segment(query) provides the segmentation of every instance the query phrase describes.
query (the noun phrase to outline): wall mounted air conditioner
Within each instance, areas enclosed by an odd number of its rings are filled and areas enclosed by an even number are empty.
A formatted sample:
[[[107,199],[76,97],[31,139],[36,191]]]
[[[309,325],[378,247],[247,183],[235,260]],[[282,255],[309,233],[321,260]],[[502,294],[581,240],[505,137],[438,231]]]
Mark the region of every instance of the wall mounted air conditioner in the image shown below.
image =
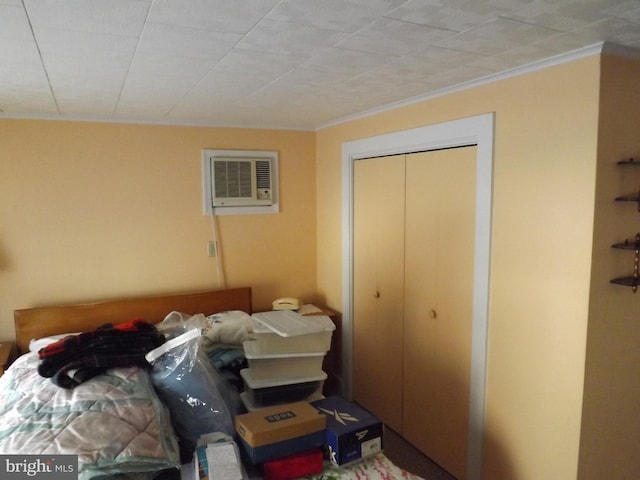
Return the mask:
[[[203,186],[204,214],[271,213],[277,213],[278,209],[277,192],[277,152],[271,151],[204,150],[202,159],[203,163]]]

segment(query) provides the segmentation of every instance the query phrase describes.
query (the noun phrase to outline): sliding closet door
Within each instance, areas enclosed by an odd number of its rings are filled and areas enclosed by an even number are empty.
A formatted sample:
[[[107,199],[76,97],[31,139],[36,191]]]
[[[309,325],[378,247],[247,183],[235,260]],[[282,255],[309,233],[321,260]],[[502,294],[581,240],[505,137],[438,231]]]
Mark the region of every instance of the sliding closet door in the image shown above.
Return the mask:
[[[406,155],[405,283],[403,436],[460,480],[466,477],[472,314],[475,219],[475,189],[476,147],[465,147]]]
[[[402,367],[404,267],[404,155],[355,161],[354,169],[354,245],[353,268],[354,282],[353,315],[354,343],[353,348],[354,400],[370,410],[394,430],[402,431]]]

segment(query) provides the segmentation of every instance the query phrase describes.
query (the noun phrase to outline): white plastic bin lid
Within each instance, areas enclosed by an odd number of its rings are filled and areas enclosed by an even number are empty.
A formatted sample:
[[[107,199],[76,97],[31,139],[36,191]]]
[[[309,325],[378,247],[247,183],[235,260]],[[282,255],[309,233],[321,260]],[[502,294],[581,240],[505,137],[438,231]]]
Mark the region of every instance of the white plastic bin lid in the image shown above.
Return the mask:
[[[246,359],[274,359],[289,358],[312,357],[326,356],[326,351],[290,353],[263,353],[260,348],[259,342],[250,340],[243,342],[244,351]]]
[[[328,316],[318,315],[305,316],[293,311],[272,311],[266,312],[254,313],[252,316],[256,321],[279,335],[286,337],[318,333],[325,331],[333,331],[336,327]]]
[[[153,362],[170,350],[187,342],[194,338],[201,336],[201,329],[193,328],[178,336],[168,341],[156,348],[146,353],[145,358],[149,363],[153,364]]]
[[[323,371],[320,376],[304,377],[297,377],[293,378],[289,377],[277,378],[262,380],[258,380],[254,379],[250,368],[245,368],[240,371],[241,376],[244,381],[251,389],[255,389],[302,383],[325,381],[329,376]]]

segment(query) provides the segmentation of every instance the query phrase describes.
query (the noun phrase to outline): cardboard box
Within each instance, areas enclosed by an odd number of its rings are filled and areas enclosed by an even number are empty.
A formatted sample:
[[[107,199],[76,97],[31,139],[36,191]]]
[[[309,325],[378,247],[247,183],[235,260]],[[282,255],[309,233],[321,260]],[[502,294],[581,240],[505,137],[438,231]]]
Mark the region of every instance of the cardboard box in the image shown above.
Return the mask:
[[[327,416],[326,438],[325,442],[329,450],[331,462],[337,465],[345,465],[376,454],[383,451],[383,423],[371,413],[360,407],[337,396],[331,396],[311,403],[314,407]]]
[[[306,402],[294,402],[235,416],[235,429],[239,436],[242,445],[250,460],[256,464],[319,447],[324,444],[327,418]]]

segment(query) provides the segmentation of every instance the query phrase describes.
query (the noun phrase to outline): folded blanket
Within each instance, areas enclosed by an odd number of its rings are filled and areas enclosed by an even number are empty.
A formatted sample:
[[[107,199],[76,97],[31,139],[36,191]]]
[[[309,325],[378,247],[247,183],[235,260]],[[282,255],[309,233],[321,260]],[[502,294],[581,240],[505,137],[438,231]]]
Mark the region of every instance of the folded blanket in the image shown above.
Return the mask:
[[[39,361],[37,354],[29,352],[16,360],[0,379],[0,455],[78,455],[78,480],[91,480],[140,479],[140,475],[150,477],[159,471],[179,466],[178,443],[171,425],[169,412],[156,394],[147,371],[137,367],[124,367],[112,368],[71,390],[58,387],[36,372]],[[46,474],[31,477],[36,480],[40,477],[47,478]]]
[[[112,367],[135,365],[142,366],[148,366],[145,356],[146,353],[164,343],[165,337],[151,324],[137,318],[127,323],[116,325],[106,324],[92,331],[68,336],[39,350],[38,355],[40,362],[37,373],[46,378],[51,378],[53,383],[64,388],[72,388],[101,373]]]

